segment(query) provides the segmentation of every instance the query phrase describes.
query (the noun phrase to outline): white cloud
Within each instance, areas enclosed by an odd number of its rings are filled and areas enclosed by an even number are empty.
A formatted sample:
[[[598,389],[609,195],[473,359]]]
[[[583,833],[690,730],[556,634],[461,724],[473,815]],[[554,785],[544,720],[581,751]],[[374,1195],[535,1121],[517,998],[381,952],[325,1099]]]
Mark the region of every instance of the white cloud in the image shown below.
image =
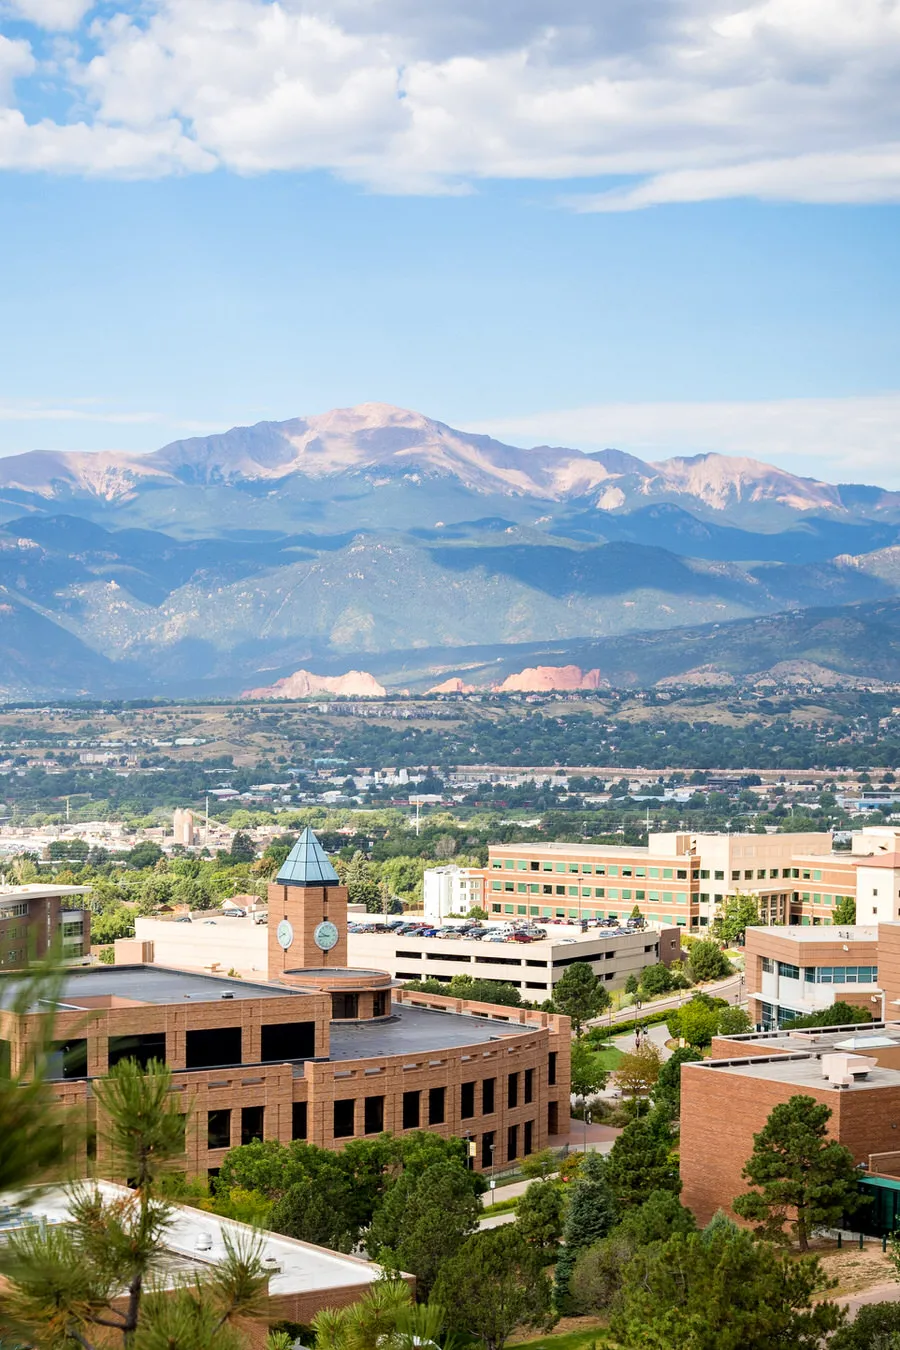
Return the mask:
[[[74,29],[92,8],[96,0],[7,0],[13,15],[42,28],[60,31]]]
[[[512,443],[566,445],[590,450],[615,447],[652,461],[676,455],[690,455],[709,451],[755,458],[804,475],[835,482],[865,482],[900,489],[900,391],[873,396],[745,402],[665,403],[615,403],[520,417],[488,419],[468,428]]]
[[[127,0],[98,8],[82,48],[56,71],[72,92],[70,116],[29,126],[10,103],[0,165],[135,175],[201,171],[219,165],[242,173],[322,168],[385,191],[454,191],[489,177],[558,180],[611,176],[633,180],[624,187],[567,198],[576,210],[628,210],[663,202],[747,195],[813,201],[900,201],[900,128],[895,95],[900,71],[900,0],[603,0],[324,0]],[[87,11],[86,0],[15,0],[38,23],[65,25]]]

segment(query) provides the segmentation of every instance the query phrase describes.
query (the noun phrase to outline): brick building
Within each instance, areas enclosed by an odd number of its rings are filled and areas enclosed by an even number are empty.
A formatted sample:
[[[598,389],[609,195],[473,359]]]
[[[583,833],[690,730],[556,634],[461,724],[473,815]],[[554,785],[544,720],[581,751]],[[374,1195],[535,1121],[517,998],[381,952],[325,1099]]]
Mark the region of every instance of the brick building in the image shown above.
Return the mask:
[[[740,1173],[753,1148],[753,1137],[764,1125],[773,1107],[801,1093],[827,1105],[832,1112],[828,1134],[848,1148],[867,1174],[900,1177],[900,1022],[892,1022],[815,1031],[762,1033],[714,1040],[711,1059],[682,1066],[680,1153],[683,1201],[703,1224],[720,1208],[730,1213],[733,1199],[747,1189]]]
[[[91,888],[67,885],[27,884],[0,888],[0,971],[25,968],[31,960],[43,958],[54,944],[58,946],[64,961],[79,960],[90,952],[90,910],[71,907],[77,897],[89,894]]]
[[[756,1026],[765,1031],[776,1029],[794,1018],[821,1011],[839,1001],[865,1007],[875,1018],[884,1015],[884,1001],[879,979],[879,928],[874,925],[854,925],[846,927],[755,927],[747,929],[745,974],[749,1016]]]
[[[474,1140],[477,1167],[505,1164],[539,1149],[568,1121],[570,1036],[568,1018],[516,1009],[501,1009],[433,996],[414,997],[394,989],[387,973],[346,967],[347,893],[311,832],[306,831],[268,889],[268,982],[258,983],[141,964],[142,943],[118,943],[116,958],[131,957],[134,963],[66,973],[53,1027],[58,1050],[53,1070],[59,1099],[92,1113],[91,1081],[122,1057],[165,1059],[173,1070],[176,1087],[194,1105],[185,1166],[192,1175],[216,1170],[229,1147],[254,1139],[301,1140],[334,1149],[350,1138],[422,1128]],[[0,1036],[13,1069],[19,1067],[34,1020],[49,1015],[36,1008],[20,1014],[10,1010],[18,982],[13,975],[0,980]]]
[[[835,909],[847,897],[857,901],[860,922],[900,917],[900,829],[878,825],[853,833],[850,851],[834,851],[829,833],[735,834],[650,833],[646,848],[566,843],[491,845],[485,869],[458,869],[434,886],[434,894],[449,904],[466,897],[494,917],[627,919],[636,905],[646,919],[699,932],[710,924],[721,905],[736,893],[752,893],[765,923],[807,926],[831,926]]]

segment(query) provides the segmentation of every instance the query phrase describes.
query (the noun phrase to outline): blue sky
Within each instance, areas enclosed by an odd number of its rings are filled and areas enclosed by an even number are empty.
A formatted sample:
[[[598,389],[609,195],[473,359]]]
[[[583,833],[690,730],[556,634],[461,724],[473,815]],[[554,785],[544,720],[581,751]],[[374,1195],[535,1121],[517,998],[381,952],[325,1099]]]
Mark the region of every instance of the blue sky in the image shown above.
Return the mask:
[[[872,1],[609,0],[600,23],[589,0],[434,0],[426,8],[409,0],[149,0],[140,6],[79,0],[0,0],[0,455],[36,448],[148,450],[178,436],[371,400],[395,403],[523,443],[618,444],[650,457],[708,449],[754,455],[817,476],[900,484],[900,143],[892,88],[900,65],[900,6]]]

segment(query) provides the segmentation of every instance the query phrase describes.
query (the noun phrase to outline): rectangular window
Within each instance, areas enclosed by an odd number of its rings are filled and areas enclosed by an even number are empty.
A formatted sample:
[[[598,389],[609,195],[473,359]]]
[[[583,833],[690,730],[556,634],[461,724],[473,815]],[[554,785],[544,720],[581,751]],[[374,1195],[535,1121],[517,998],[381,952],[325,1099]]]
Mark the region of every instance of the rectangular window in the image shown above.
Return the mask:
[[[209,1149],[230,1148],[231,1121],[231,1109],[218,1109],[207,1112],[207,1145]]]
[[[365,1135],[382,1133],[384,1126],[384,1096],[372,1096],[364,1098],[364,1131]]]
[[[495,1131],[490,1131],[483,1134],[481,1140],[481,1162],[482,1168],[488,1168],[492,1165],[494,1151],[495,1135]]]
[[[334,1101],[333,1110],[333,1133],[335,1138],[342,1138],[353,1137],[355,1130],[355,1099],[338,1099]]]
[[[128,1036],[110,1036],[108,1042],[109,1068],[111,1069],[123,1059],[133,1059],[145,1070],[152,1059],[162,1063],[166,1063],[166,1040],[165,1031],[160,1033]]]
[[[519,1080],[519,1074],[517,1072],[509,1074],[507,1082],[507,1104],[508,1108],[512,1109],[518,1106]]]
[[[55,1042],[49,1058],[47,1076],[51,1080],[87,1078],[87,1038],[74,1038],[64,1042]]]
[[[402,1129],[408,1129],[420,1128],[420,1094],[418,1090],[403,1092],[402,1113]]]
[[[461,1119],[469,1119],[475,1116],[475,1081],[461,1083],[460,1110]]]
[[[522,1152],[524,1157],[530,1156],[533,1151],[533,1121],[528,1121],[524,1123],[523,1132],[523,1148]]]
[[[524,1104],[530,1104],[534,1098],[534,1074],[535,1072],[533,1068],[525,1069],[524,1082]]]
[[[240,1026],[197,1030],[187,1030],[186,1035],[186,1069],[192,1069],[233,1065],[239,1065],[242,1061],[242,1035]]]
[[[261,1042],[260,1060],[265,1063],[286,1063],[294,1060],[313,1058],[315,1054],[315,1021],[310,1021],[263,1025],[260,1030]]]
[[[555,1086],[557,1081],[557,1052],[549,1052],[548,1059],[548,1086]]]
[[[487,1078],[482,1081],[482,1114],[487,1115],[492,1114],[495,1109],[495,1087],[496,1081],[494,1077]]]
[[[446,1090],[444,1086],[429,1088],[429,1125],[441,1124],[445,1123],[445,1100]]]
[[[376,992],[373,996],[373,1017],[383,1017],[390,1013],[390,994],[386,991]]]
[[[513,1162],[518,1156],[518,1125],[510,1125],[507,1131],[507,1162]]]
[[[292,1129],[291,1138],[294,1140],[305,1140],[307,1136],[308,1125],[307,1124],[307,1102],[292,1102]]]
[[[799,980],[800,976],[800,970],[797,965],[790,963],[778,961],[777,966],[779,976]]]
[[[241,1108],[241,1144],[245,1145],[257,1140],[262,1140],[264,1136],[264,1106],[253,1106]]]

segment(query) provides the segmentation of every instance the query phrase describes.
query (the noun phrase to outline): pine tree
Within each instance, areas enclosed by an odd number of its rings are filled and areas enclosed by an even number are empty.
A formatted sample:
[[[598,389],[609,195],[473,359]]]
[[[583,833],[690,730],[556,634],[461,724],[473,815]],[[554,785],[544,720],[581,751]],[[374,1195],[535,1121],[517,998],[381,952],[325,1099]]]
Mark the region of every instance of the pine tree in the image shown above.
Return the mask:
[[[568,1305],[570,1279],[579,1253],[607,1235],[617,1219],[617,1207],[608,1181],[606,1160],[598,1153],[588,1153],[585,1158],[578,1177],[571,1185],[569,1202],[563,1229],[563,1247],[556,1265],[554,1295],[557,1310],[561,1310]]]

